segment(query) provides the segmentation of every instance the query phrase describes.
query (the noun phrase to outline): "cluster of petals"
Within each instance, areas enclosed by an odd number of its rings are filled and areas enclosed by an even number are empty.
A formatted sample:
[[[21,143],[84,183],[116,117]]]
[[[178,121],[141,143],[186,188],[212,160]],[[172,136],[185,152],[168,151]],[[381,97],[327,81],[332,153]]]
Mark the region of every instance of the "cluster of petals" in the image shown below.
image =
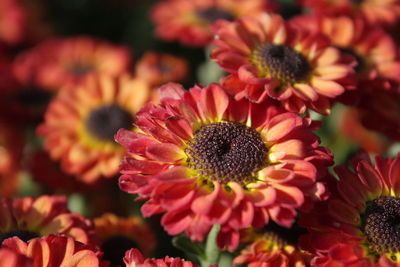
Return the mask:
[[[88,118],[95,112],[103,107],[109,107],[113,110],[117,109],[126,114],[130,114],[133,120],[134,115],[150,98],[150,91],[148,83],[138,78],[134,78],[127,74],[122,74],[116,77],[103,74],[89,76],[79,83],[66,88],[60,92],[50,105],[45,115],[45,121],[37,130],[38,134],[45,139],[45,148],[50,154],[53,159],[61,160],[62,168],[66,173],[76,175],[79,180],[88,183],[94,183],[100,179],[112,177],[118,173],[119,163],[123,154],[123,149],[112,140],[112,136],[119,128],[112,132],[109,139],[101,139],[88,126]],[[114,124],[118,124],[118,118],[107,120],[107,114],[99,114],[104,117],[101,121],[98,117],[95,122],[97,134],[107,133],[115,128]],[[132,128],[131,123],[127,127]]]
[[[272,11],[276,6],[269,0],[254,0],[250,1],[244,0],[169,0],[163,1],[156,4],[151,11],[151,17],[156,26],[156,34],[162,39],[169,41],[178,40],[185,45],[194,46],[208,46],[212,40],[212,30],[213,26],[219,23],[223,20],[232,20],[241,16],[248,15],[256,15],[266,11]]]
[[[256,18],[252,17],[243,17],[231,23],[225,23],[216,30],[215,48],[213,49],[211,57],[218,63],[223,70],[232,74],[223,79],[223,83],[238,84],[240,88],[235,88],[231,92],[237,100],[245,97],[255,102],[260,102],[268,97],[279,100],[288,111],[304,113],[307,107],[324,114],[328,114],[330,110],[332,99],[342,94],[347,90],[354,89],[354,70],[339,49],[332,46],[327,38],[321,34],[311,32],[293,27],[277,14],[262,14]],[[304,69],[299,71],[302,76],[300,80],[283,81],[274,74],[268,73],[279,70],[266,70],[265,65],[272,64],[269,59],[265,58],[266,53],[261,51],[268,46],[274,46],[292,51],[285,60],[283,68],[290,72],[293,65],[298,64],[293,58],[293,53],[304,59]],[[277,62],[283,56],[279,53],[274,55]],[[257,50],[261,56],[251,59]]]
[[[286,242],[272,232],[266,232],[266,233],[257,235],[250,245],[247,245],[240,253],[240,255],[235,257],[233,263],[237,265],[244,264],[250,267],[262,267],[266,266],[275,267],[288,267],[292,266],[303,267],[307,266],[311,258],[310,254],[307,253],[300,250],[293,245]]]
[[[341,16],[337,17],[310,15],[304,15],[293,18],[290,22],[292,26],[309,30],[313,32],[321,33],[325,35],[331,40],[332,44],[351,56],[355,56],[357,62],[354,66],[356,71],[357,87],[360,89],[356,91],[357,94],[374,93],[384,89],[388,90],[396,87],[400,80],[400,60],[397,47],[392,37],[378,26],[369,24],[361,17]],[[348,59],[350,65],[352,58]]]
[[[236,100],[227,94],[219,84],[212,84],[204,88],[195,87],[186,92],[180,85],[168,84],[160,88],[161,104],[156,106],[150,104],[137,113],[136,131],[120,130],[115,137],[116,141],[127,149],[128,154],[121,163],[121,176],[119,180],[120,188],[126,192],[139,195],[138,200],[147,200],[141,209],[145,217],[164,212],[161,222],[167,232],[172,235],[184,232],[193,240],[201,241],[215,223],[221,224],[222,228],[218,238],[219,245],[233,250],[239,242],[239,230],[252,226],[259,228],[268,223],[270,219],[284,226],[292,225],[297,209],[307,205],[313,200],[322,198],[325,194],[325,186],[316,179],[324,175],[327,165],[331,164],[331,154],[319,145],[319,140],[312,132],[316,125],[308,118],[302,118],[294,113],[288,112],[270,102],[266,101],[260,104],[252,103],[246,100]],[[188,166],[185,148],[200,127],[217,122],[238,122],[258,132],[267,148],[266,157],[268,164],[256,173],[257,179],[250,181],[237,181],[233,178],[229,181],[221,181],[204,176]]]
[[[24,238],[45,236],[51,234],[62,234],[71,237],[80,242],[85,243],[94,243],[94,228],[90,221],[86,219],[80,214],[70,212],[67,207],[67,202],[65,196],[51,196],[43,195],[37,198],[27,197],[11,199],[3,198],[0,201],[0,231],[2,239],[20,234],[25,236]]]
[[[94,73],[105,73],[109,75],[117,75],[128,70],[131,60],[131,54],[128,48],[111,44],[105,41],[85,36],[77,36],[79,37],[61,38],[55,38],[44,40],[35,47],[30,50],[25,51],[18,55],[14,62],[13,71],[18,80],[25,85],[38,87],[43,89],[56,91],[70,83],[75,84],[87,76]]]
[[[303,213],[300,217],[299,224],[308,229],[309,233],[301,237],[299,242],[302,248],[316,255],[312,262],[313,266],[398,266],[400,259],[400,253],[395,251],[380,253],[370,250],[374,245],[369,242],[363,226],[364,221],[363,216],[368,204],[377,199],[384,197],[399,198],[400,194],[399,186],[400,178],[400,154],[395,158],[384,158],[380,156],[375,156],[375,166],[366,155],[362,154],[352,162],[353,172],[344,166],[339,166],[335,168],[340,180],[331,177],[329,188],[332,194],[328,200],[315,205],[313,210],[309,213]]]
[[[199,267],[199,265],[193,263],[179,258],[175,258],[167,256],[163,259],[155,259],[151,258],[145,259],[139,250],[135,249],[130,249],[132,250],[127,251],[125,255],[124,260],[126,267],[149,267],[147,266],[156,267]],[[210,265],[210,267],[216,267],[216,265]]]
[[[106,267],[110,265],[105,261],[101,261],[101,252],[97,251],[94,247],[79,242],[70,237],[54,235],[49,235],[42,238],[34,238],[27,242],[25,242],[17,237],[10,238],[3,241],[0,251],[1,258],[0,261],[0,266],[15,267],[98,267]]]
[[[142,57],[137,63],[135,69],[135,75],[145,80],[152,86],[159,86],[165,83],[170,82],[182,82],[186,77],[188,73],[188,64],[185,59],[168,54],[164,53],[150,52],[146,52]]]
[[[298,2],[310,9],[315,13],[323,15],[337,16],[339,15],[362,16],[371,24],[380,24],[386,26],[392,26],[399,21],[400,15],[400,0],[365,0],[361,1],[345,0],[298,0]]]

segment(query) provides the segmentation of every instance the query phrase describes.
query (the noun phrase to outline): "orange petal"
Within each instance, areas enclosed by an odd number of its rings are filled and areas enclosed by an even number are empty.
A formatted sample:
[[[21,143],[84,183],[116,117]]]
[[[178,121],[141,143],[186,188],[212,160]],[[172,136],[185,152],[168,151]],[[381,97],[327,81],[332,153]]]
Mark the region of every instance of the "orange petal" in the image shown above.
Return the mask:
[[[343,93],[346,90],[341,85],[333,81],[328,81],[317,78],[314,77],[311,82],[311,84],[318,93],[325,96],[333,98]]]

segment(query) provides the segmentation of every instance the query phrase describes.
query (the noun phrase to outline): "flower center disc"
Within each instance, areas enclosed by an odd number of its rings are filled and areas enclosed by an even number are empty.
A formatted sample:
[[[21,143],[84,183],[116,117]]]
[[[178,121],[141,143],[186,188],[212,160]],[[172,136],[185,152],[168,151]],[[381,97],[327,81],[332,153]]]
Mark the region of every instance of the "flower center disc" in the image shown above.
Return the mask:
[[[194,135],[193,139],[188,142],[188,147],[185,151],[189,156],[187,162],[189,167],[198,171],[198,173],[212,180],[224,183],[234,181],[240,183],[252,181],[256,172],[265,166],[267,159],[267,149],[258,132],[238,122],[219,122],[205,125],[200,128]]]
[[[257,47],[252,54],[250,60],[257,68],[260,72],[262,76],[274,78],[285,84],[290,84],[304,80],[308,75],[311,68],[306,58],[301,54],[289,47],[284,45],[276,45],[268,43]]]
[[[197,11],[197,15],[202,19],[212,24],[219,19],[225,19],[223,20],[233,21],[234,19],[234,17],[228,12],[224,10],[218,8],[212,7],[213,8],[201,9]]]
[[[102,106],[93,110],[89,115],[86,121],[86,126],[89,132],[97,138],[104,141],[113,141],[115,133],[121,128],[128,129],[132,127],[133,120],[133,116],[127,111],[118,105],[116,104],[110,104],[112,105]]]
[[[379,254],[398,252],[400,252],[400,198],[390,197],[380,197],[380,198],[367,202],[367,207],[365,212],[362,216],[364,234],[368,237],[367,238],[370,250]]]

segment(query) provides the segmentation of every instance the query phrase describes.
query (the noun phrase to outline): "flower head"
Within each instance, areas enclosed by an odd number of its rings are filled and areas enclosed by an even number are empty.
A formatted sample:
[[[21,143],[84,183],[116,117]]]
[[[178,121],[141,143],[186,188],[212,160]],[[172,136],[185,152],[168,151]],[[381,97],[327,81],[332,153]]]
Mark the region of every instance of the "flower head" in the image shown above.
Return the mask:
[[[379,156],[375,158],[375,166],[367,159],[362,158],[356,159],[353,163],[353,172],[343,166],[337,167],[336,171],[339,176],[340,180],[332,179],[331,184],[332,197],[325,202],[315,205],[313,212],[302,215],[300,223],[309,229],[310,233],[302,237],[301,242],[304,248],[317,254],[314,262],[316,266],[397,266],[400,261],[400,233],[398,228],[400,215],[400,193],[398,185],[400,180],[400,153],[395,159],[386,159]]]
[[[89,77],[80,83],[64,90],[51,103],[45,116],[45,122],[38,129],[38,133],[45,138],[45,146],[53,159],[60,159],[64,171],[70,174],[77,175],[80,180],[87,183],[92,183],[103,177],[109,178],[117,174],[123,150],[114,140],[113,135],[121,128],[133,129],[134,115],[150,98],[150,90],[148,85],[145,81],[125,75],[114,77],[103,74]]]
[[[79,242],[70,237],[52,235],[41,238],[35,238],[28,241],[21,240],[17,237],[10,238],[5,240],[2,245],[2,249],[8,249],[8,250],[18,254],[18,258],[24,256],[31,260],[31,265],[26,265],[33,267],[58,267],[62,266],[69,267],[77,266],[82,267],[107,267],[110,265],[106,262],[101,260],[102,253],[91,246]],[[9,267],[21,267],[24,265],[6,265]]]
[[[289,26],[280,16],[273,14],[263,14],[257,18],[243,17],[234,22],[225,24],[218,28],[216,32],[215,48],[212,52],[212,58],[218,62],[222,69],[232,74],[225,79],[224,83],[238,84],[243,83],[242,90],[236,90],[231,92],[238,99],[246,97],[253,101],[260,102],[269,97],[279,100],[287,110],[297,112],[305,112],[307,107],[325,114],[330,112],[331,99],[354,87],[352,66],[344,62],[343,54],[337,48],[330,46],[329,42],[323,35],[315,34]]]
[[[138,248],[142,251],[144,251],[144,255],[150,256],[154,249],[156,244],[155,235],[150,228],[140,217],[134,216],[126,218],[118,217],[109,213],[94,219],[94,221],[96,236],[100,241],[101,250],[104,254],[103,260],[109,260],[112,264],[122,266],[123,264],[123,258],[126,251],[132,248]]]
[[[265,1],[259,0],[170,0],[160,2],[154,6],[151,12],[151,17],[156,25],[156,34],[161,38],[168,41],[177,40],[186,45],[195,46],[206,46],[212,41],[212,26],[224,20],[233,20],[238,17],[245,15],[256,15],[266,11],[272,11],[274,7],[269,0]]]
[[[130,51],[125,47],[113,45],[103,41],[84,36],[61,39],[49,39],[44,41],[32,49],[25,52],[17,56],[13,66],[14,74],[21,83],[26,85],[38,87],[43,89],[56,91],[71,83],[76,84],[87,76],[96,73],[103,73],[115,76],[127,71],[130,63]]]
[[[90,222],[81,215],[76,213],[69,212],[66,198],[62,196],[41,196],[37,198],[28,197],[11,199],[2,198],[0,201],[0,243],[4,240],[10,237],[16,236],[25,241],[38,237],[45,236],[51,234],[61,234],[72,237],[76,240],[85,243],[93,243],[94,229]]]
[[[321,196],[324,191],[323,185],[316,180],[331,162],[331,155],[319,146],[319,139],[311,132],[314,126],[311,120],[283,110],[270,102],[256,104],[243,100],[237,101],[227,95],[220,85],[212,84],[204,88],[195,87],[186,92],[177,84],[168,84],[161,88],[161,102],[160,106],[148,105],[137,113],[137,131],[120,130],[116,136],[116,140],[127,149],[128,153],[121,165],[120,187],[124,191],[140,195],[138,199],[147,201],[142,207],[143,216],[150,216],[157,213],[164,213],[161,223],[169,234],[173,235],[184,232],[194,240],[202,240],[214,223],[221,224],[225,232],[235,235],[238,231],[251,225],[260,227],[268,223],[270,219],[284,226],[290,226],[296,214],[296,209]],[[229,245],[232,250],[238,244],[232,241]],[[223,241],[221,246],[228,245]]]

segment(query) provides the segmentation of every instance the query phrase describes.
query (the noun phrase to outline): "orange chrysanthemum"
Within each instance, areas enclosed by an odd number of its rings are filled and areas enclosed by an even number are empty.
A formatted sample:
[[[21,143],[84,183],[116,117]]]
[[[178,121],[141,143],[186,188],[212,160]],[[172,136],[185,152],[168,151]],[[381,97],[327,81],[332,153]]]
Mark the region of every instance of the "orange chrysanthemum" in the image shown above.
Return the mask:
[[[102,253],[91,246],[80,243],[72,238],[63,236],[50,235],[42,238],[34,238],[27,242],[25,242],[17,237],[7,239],[3,242],[1,250],[7,249],[17,254],[20,259],[24,256],[30,260],[27,266],[32,267],[108,267],[109,263],[101,260]],[[18,265],[15,263],[15,265],[2,265],[0,266],[15,267],[22,267],[26,265]],[[10,263],[14,263],[6,258],[5,262]]]
[[[109,261],[116,266],[123,266],[123,258],[126,251],[132,248],[139,248],[146,256],[150,256],[154,249],[156,244],[155,234],[151,230],[149,226],[139,217],[135,216],[124,218],[118,217],[112,214],[104,214],[103,216],[94,219],[94,223],[96,232],[96,236],[100,242],[101,250],[104,254],[104,259]]]
[[[297,0],[307,7],[312,9],[315,13],[325,15],[331,15],[335,16],[340,15],[361,15],[367,19],[370,24],[375,24],[392,25],[399,21],[400,15],[400,0]]]
[[[63,234],[74,238],[76,240],[88,244],[93,242],[94,230],[92,224],[81,215],[76,213],[69,212],[66,198],[62,196],[41,196],[37,198],[28,197],[11,199],[2,198],[0,201],[0,243],[7,238],[17,236],[26,241],[36,237],[45,236],[49,234]]]
[[[222,82],[233,84],[243,84],[242,90],[234,90],[230,92],[238,99],[246,97],[253,101],[260,102],[269,97],[279,100],[287,110],[295,112],[305,112],[307,107],[324,114],[330,113],[330,100],[342,94],[348,89],[354,89],[353,69],[344,59],[342,53],[337,49],[331,46],[329,42],[323,35],[310,33],[288,25],[280,16],[273,14],[264,14],[258,18],[244,17],[234,22],[225,24],[217,30],[217,36],[215,42],[216,47],[212,52],[212,58],[227,72],[232,73]]]
[[[18,177],[20,172],[21,166],[21,162],[23,146],[23,139],[17,130],[12,128],[6,123],[0,122],[0,197],[6,197],[10,196],[16,192],[18,184]]]
[[[313,261],[314,266],[372,266],[376,267],[383,266],[398,266],[400,262],[400,233],[399,229],[400,209],[400,192],[399,188],[400,176],[400,154],[394,159],[385,159],[379,156],[375,158],[375,166],[367,159],[358,159],[353,162],[353,172],[342,166],[337,167],[336,171],[341,180],[331,179],[331,188],[332,195],[330,199],[317,205],[311,213],[303,214],[299,222],[311,232],[301,238],[301,244],[306,249],[318,255]]]
[[[89,77],[80,83],[69,88],[65,88],[50,105],[45,117],[45,122],[38,129],[38,134],[45,138],[45,147],[50,153],[52,158],[61,160],[63,170],[67,173],[77,175],[80,180],[87,183],[92,183],[101,178],[110,178],[118,173],[119,163],[123,154],[123,149],[114,142],[113,135],[121,128],[133,129],[134,114],[146,103],[150,100],[150,90],[148,85],[145,81],[125,75],[114,77],[103,74]]]
[[[58,90],[68,84],[75,84],[87,76],[94,73],[103,73],[115,76],[127,71],[131,60],[130,51],[125,47],[113,45],[103,41],[84,36],[61,39],[50,39],[44,41],[34,48],[19,55],[16,59],[13,67],[14,73],[18,80],[24,85],[33,86],[49,90]]]
[[[9,44],[15,44],[23,40],[25,36],[26,20],[26,16],[25,11],[18,0],[2,0],[0,3],[0,40],[5,42]]]
[[[174,258],[167,256],[163,259],[145,259],[139,250],[133,248],[125,253],[124,261],[127,267],[145,267],[149,266],[156,267],[199,267],[199,265],[193,263],[179,258]],[[216,267],[215,265],[211,265],[208,267]]]
[[[186,78],[188,71],[188,64],[186,60],[172,55],[168,54],[153,52],[146,52],[140,60],[136,65],[136,75],[141,78],[145,79],[150,85],[155,86],[159,86],[165,83],[170,82],[182,82]]]
[[[293,245],[289,243],[273,232],[268,232],[255,235],[253,242],[240,252],[240,255],[234,258],[234,264],[245,264],[250,267],[262,267],[266,266],[277,267],[289,267],[294,266],[298,267],[305,266],[309,266],[309,262],[311,258],[310,254],[301,251]]]
[[[343,52],[348,54],[356,59],[357,63],[354,67],[356,72],[357,86],[360,90],[356,94],[362,94],[372,90],[380,90],[384,89],[397,88],[400,81],[400,60],[395,42],[391,36],[378,27],[373,25],[368,25],[365,20],[359,17],[354,18],[345,16],[336,17],[320,16],[300,16],[292,19],[291,24],[296,27],[305,28],[315,32],[319,32],[324,34],[331,40],[333,45],[337,47]]]
[[[270,0],[169,0],[167,1],[161,1],[155,5],[151,12],[151,17],[156,25],[156,34],[161,38],[168,41],[178,40],[185,45],[196,46],[206,46],[212,41],[212,26],[223,20],[231,20],[244,15],[256,15],[266,11],[272,11],[275,9]]]
[[[237,101],[227,95],[220,85],[213,84],[204,88],[195,87],[188,91],[175,84],[168,84],[161,88],[161,106],[148,105],[139,112],[136,131],[120,130],[115,139],[128,150],[129,155],[122,161],[119,184],[123,191],[140,195],[138,200],[148,200],[141,208],[145,217],[164,212],[161,222],[168,233],[172,235],[184,232],[193,240],[202,240],[214,223],[221,224],[223,238],[219,238],[220,246],[228,245],[231,250],[237,246],[239,230],[250,226],[261,227],[271,219],[284,226],[290,226],[293,222],[297,210],[310,200],[319,198],[324,191],[324,187],[316,178],[322,176],[327,165],[331,163],[331,155],[319,145],[319,139],[312,133],[313,125],[310,119],[300,117],[294,113],[287,112],[269,102],[257,104],[243,100]]]

